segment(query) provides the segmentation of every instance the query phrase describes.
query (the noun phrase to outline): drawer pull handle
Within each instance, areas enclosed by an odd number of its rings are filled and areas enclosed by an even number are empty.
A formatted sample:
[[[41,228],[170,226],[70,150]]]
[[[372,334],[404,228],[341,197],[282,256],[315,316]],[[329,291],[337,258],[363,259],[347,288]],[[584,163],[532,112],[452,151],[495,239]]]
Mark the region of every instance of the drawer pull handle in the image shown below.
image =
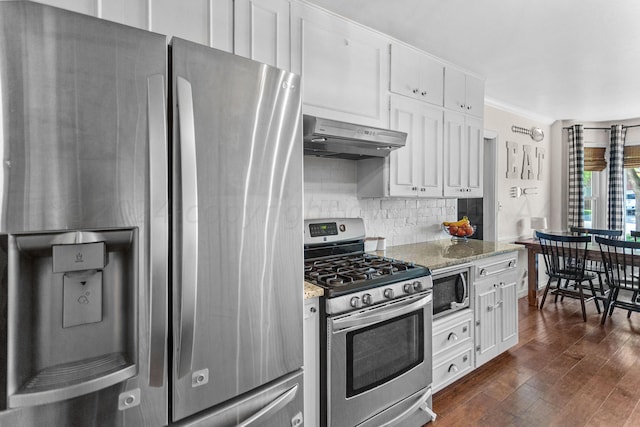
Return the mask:
[[[458,336],[453,332],[451,332],[448,336],[447,340],[450,341],[454,341],[454,342],[458,340]]]
[[[485,276],[487,274],[486,272],[486,268],[485,270],[484,268],[480,270],[480,274],[481,276]]]
[[[451,364],[448,370],[448,372],[452,373],[456,373],[460,370],[459,369],[455,364]]]
[[[464,361],[462,362],[467,362],[468,358],[468,356],[466,355],[464,355],[462,360]]]

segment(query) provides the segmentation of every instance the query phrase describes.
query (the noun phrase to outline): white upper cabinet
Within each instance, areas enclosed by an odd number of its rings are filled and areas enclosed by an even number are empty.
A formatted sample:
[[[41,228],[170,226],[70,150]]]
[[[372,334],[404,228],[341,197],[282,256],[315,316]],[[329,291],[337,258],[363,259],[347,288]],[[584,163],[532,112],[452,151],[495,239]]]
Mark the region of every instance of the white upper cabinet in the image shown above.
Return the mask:
[[[442,162],[443,150],[443,114],[442,109],[401,97],[393,96],[391,100],[391,129],[403,131],[408,134],[406,147],[390,152],[390,196],[403,196],[436,197],[442,196],[443,182]]]
[[[400,96],[392,95],[390,105],[390,128],[407,133],[407,139],[404,147],[394,150],[385,158],[359,160],[357,169],[358,181],[358,196],[363,197],[443,197],[443,108]]]
[[[446,67],[444,75],[444,106],[447,108],[479,117],[483,117],[484,107],[484,82],[479,78],[472,76],[454,68]]]
[[[444,189],[443,193],[445,197],[468,198],[483,197],[483,176],[484,140],[482,119],[448,111],[444,111]]]
[[[303,87],[303,112],[327,118],[380,127],[388,127],[388,48],[389,40],[378,33],[318,8],[295,1],[292,5],[292,71],[301,74]]]
[[[176,2],[173,0],[154,0],[151,4],[150,16],[151,30],[169,36],[174,36],[194,42],[210,46],[211,41],[210,28],[209,2],[205,0],[196,0],[185,2]]]
[[[274,66],[288,70],[292,69],[290,65],[290,2],[286,0],[234,0],[234,53],[249,58]]]
[[[402,95],[441,106],[443,105],[444,67],[440,62],[429,56],[415,49],[396,43],[391,43],[391,62],[390,91]]]
[[[104,1],[90,0],[41,0],[42,3],[93,16],[166,35],[168,39],[174,36],[229,52],[233,52],[233,30],[234,0],[193,0],[182,2],[171,0],[108,0]]]

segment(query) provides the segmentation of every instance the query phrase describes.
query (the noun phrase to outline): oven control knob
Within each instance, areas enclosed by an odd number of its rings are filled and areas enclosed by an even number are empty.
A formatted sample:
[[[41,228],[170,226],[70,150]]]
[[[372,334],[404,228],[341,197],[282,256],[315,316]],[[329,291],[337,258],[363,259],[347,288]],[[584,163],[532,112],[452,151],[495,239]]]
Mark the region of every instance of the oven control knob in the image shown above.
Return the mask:
[[[350,301],[350,305],[354,308],[358,308],[360,304],[359,297],[353,296]]]
[[[414,293],[413,292],[413,285],[410,283],[406,283],[403,287],[404,292],[408,294]]]
[[[365,305],[371,305],[372,303],[372,297],[371,295],[367,293],[362,296],[362,303]]]
[[[419,281],[414,281],[413,284],[414,291],[418,292],[418,291],[422,290],[422,283]]]
[[[384,290],[383,295],[385,298],[389,299],[393,299],[394,297],[394,293],[393,289],[389,288],[388,288]]]

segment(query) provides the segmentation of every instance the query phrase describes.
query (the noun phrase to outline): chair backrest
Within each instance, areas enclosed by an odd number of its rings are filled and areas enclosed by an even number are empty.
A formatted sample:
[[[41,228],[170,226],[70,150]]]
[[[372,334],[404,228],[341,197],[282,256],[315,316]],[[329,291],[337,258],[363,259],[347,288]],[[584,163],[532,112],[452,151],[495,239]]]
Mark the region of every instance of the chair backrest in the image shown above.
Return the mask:
[[[570,232],[574,233],[589,234],[589,235],[613,237],[621,237],[623,234],[623,230],[596,229],[592,228],[578,227],[570,227]]]
[[[635,238],[634,239],[634,241],[638,241],[638,239],[640,236],[640,231],[638,231],[634,230],[630,232],[631,237]]]
[[[584,276],[584,271],[586,258],[587,246],[591,241],[591,236],[587,235],[576,236],[566,235],[557,235],[536,231],[536,237],[540,240],[541,247],[547,270],[547,274],[554,277],[559,277],[574,280],[581,280]]]
[[[609,286],[637,291],[640,283],[640,242],[625,241],[605,238],[597,236],[596,241],[599,245],[602,258]]]

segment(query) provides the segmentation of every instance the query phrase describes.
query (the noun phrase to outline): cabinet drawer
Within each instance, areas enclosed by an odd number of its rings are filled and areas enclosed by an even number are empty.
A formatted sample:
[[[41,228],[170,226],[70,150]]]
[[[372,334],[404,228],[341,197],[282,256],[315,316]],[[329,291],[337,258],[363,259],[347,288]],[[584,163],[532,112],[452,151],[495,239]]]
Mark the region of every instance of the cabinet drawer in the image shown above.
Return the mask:
[[[447,321],[442,329],[439,327],[434,327],[433,342],[433,356],[436,357],[446,351],[456,346],[462,346],[472,341],[472,317],[470,313],[469,315],[462,317],[458,317],[452,322]]]
[[[472,359],[472,355],[473,347],[470,347],[440,362],[435,362],[433,372],[433,388],[434,392],[438,391],[454,381],[470,372],[473,366]]]
[[[505,255],[492,257],[484,261],[478,262],[476,265],[475,280],[482,280],[485,278],[508,272],[517,272],[517,258],[518,260],[517,252],[513,252]]]

